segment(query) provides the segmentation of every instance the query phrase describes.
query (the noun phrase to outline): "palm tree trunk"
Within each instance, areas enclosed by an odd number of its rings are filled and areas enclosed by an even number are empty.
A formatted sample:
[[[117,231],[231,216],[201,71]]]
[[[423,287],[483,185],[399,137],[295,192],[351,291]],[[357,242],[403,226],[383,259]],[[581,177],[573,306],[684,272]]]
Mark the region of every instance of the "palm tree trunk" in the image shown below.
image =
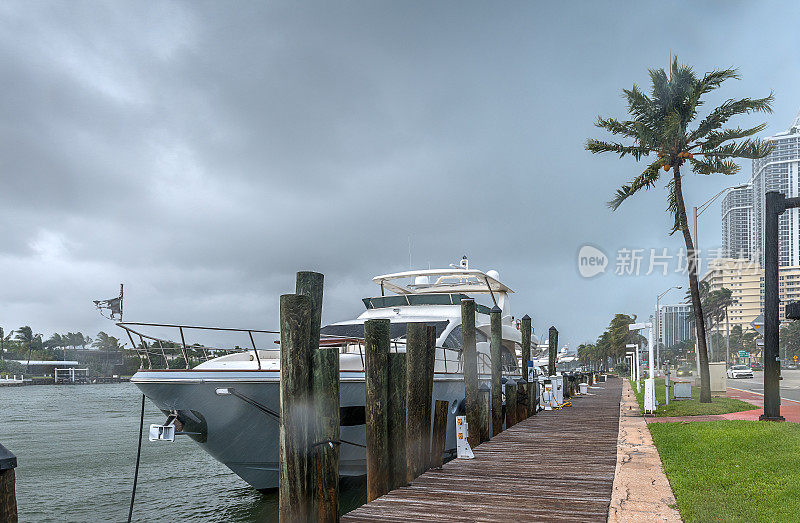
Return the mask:
[[[689,229],[681,185],[679,166],[675,164],[673,173],[674,187],[676,198],[678,216],[685,242],[689,264],[689,277],[690,291],[697,332],[698,355],[700,362],[700,374],[701,382],[700,403],[711,403],[710,378],[706,340],[706,331],[701,304],[697,272],[698,268],[697,257]]]

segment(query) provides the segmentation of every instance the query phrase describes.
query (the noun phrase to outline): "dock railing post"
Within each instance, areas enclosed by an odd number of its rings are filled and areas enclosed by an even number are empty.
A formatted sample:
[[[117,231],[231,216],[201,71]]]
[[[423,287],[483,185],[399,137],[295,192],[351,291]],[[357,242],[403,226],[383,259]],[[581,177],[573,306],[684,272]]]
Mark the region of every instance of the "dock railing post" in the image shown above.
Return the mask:
[[[391,470],[389,484],[389,491],[407,485],[406,434],[406,353],[390,352],[389,357],[388,406],[388,440],[391,457]]]
[[[0,444],[0,522],[17,523],[18,519],[15,489],[15,469],[17,466],[17,460],[16,456]]]
[[[505,402],[506,424],[507,429],[511,427],[517,423],[517,385],[516,381],[509,377],[506,382],[505,387]]]
[[[280,416],[279,457],[279,520],[284,521],[306,521],[312,516],[313,498],[309,483],[309,428],[311,424],[310,413],[310,340],[312,301],[308,296],[293,294],[280,296],[280,336],[281,340],[280,361]]]
[[[389,476],[390,468],[388,448],[388,421],[387,417],[388,393],[388,360],[390,341],[390,319],[372,319],[365,322],[365,365],[366,399],[365,409],[366,425],[367,502],[373,501],[389,491]]]
[[[498,306],[494,306],[491,310],[490,315],[490,327],[491,331],[490,346],[491,372],[492,436],[499,434],[502,430],[503,417],[502,412],[502,366],[501,355],[502,337],[501,310]]]
[[[324,276],[319,273],[307,271],[297,272],[296,285],[296,294],[310,297],[312,306],[309,345],[311,353],[311,397],[313,402],[315,418],[310,426],[309,439],[313,460],[310,466],[310,478],[309,482],[313,497],[313,513],[318,521],[329,522],[338,520],[338,479],[340,424],[339,397],[339,356],[337,347],[319,347],[324,281]]]
[[[449,403],[444,400],[438,400],[435,402],[434,415],[432,446],[430,464],[430,468],[442,468],[443,464],[443,456],[445,448]]]
[[[461,305],[462,323],[462,348],[463,368],[465,387],[465,404],[468,429],[468,443],[473,449],[481,442],[480,437],[481,431],[479,430],[480,408],[478,402],[478,380],[475,323],[475,303],[473,299],[462,299]]]
[[[407,326],[406,341],[406,445],[407,482],[409,483],[422,473],[427,465],[428,449],[425,445],[424,433],[429,433],[430,427],[430,418],[425,419],[426,409],[425,403],[427,395],[426,373],[427,357],[427,333],[425,323],[409,322]]]
[[[558,335],[558,331],[553,325],[549,329],[549,335],[548,339],[549,347],[549,356],[548,375],[553,377],[556,373]]]

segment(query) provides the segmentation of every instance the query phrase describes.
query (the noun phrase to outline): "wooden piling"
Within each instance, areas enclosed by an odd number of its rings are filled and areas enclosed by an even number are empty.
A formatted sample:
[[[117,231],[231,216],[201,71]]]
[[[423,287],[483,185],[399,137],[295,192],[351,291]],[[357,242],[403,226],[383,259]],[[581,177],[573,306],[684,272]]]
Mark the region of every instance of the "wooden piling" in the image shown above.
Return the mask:
[[[521,379],[517,381],[517,421],[518,423],[528,418],[528,403],[529,401],[527,389],[527,380]]]
[[[317,522],[338,522],[339,463],[340,419],[339,354],[338,347],[318,347],[313,350],[312,391],[316,421],[316,436],[312,448],[315,464],[310,481],[314,496],[314,510]]]
[[[392,490],[407,485],[406,436],[406,353],[389,352],[388,407],[389,411],[387,420],[389,444],[391,459],[391,469],[389,489]]]
[[[477,428],[468,430],[476,430],[479,435],[479,441],[482,443],[489,440],[491,436],[492,425],[491,412],[491,389],[486,383],[480,383],[478,391],[479,416]]]
[[[365,346],[364,350],[365,362],[366,400],[365,406],[366,436],[367,502],[376,499],[389,491],[389,478],[390,466],[388,442],[388,421],[387,416],[388,394],[388,360],[390,341],[390,321],[386,319],[374,319],[365,321]]]
[[[490,347],[491,371],[492,435],[496,435],[502,432],[503,415],[502,414],[502,364],[501,357],[502,335],[501,315],[503,313],[499,307],[495,306],[491,309],[490,316],[490,326],[491,330]]]
[[[436,330],[435,326],[427,325],[426,330],[427,347],[426,352],[427,357],[426,368],[426,397],[425,401],[426,409],[425,417],[427,429],[424,434],[425,440],[423,444],[427,452],[426,463],[430,463],[433,423],[432,416],[434,375],[436,354],[437,350],[436,345]]]
[[[15,489],[15,469],[17,466],[17,460],[15,455],[9,451],[2,445],[0,445],[0,522],[17,523],[18,519],[17,507]]]
[[[521,327],[522,355],[522,375],[526,382],[531,380],[531,376],[529,376],[529,368],[531,345],[532,325],[530,317],[526,314],[521,320],[520,329]]]
[[[556,359],[557,355],[558,333],[557,329],[552,325],[549,329],[549,336],[548,340],[549,344],[549,355],[548,376],[554,376],[556,372]]]
[[[443,456],[445,449],[449,403],[444,400],[436,400],[433,411],[434,415],[432,445],[430,464],[430,468],[442,468],[443,462]]]
[[[319,344],[323,298],[324,276],[318,272],[302,271],[296,275],[296,294],[308,296],[312,304],[309,344],[311,352],[311,395],[314,408],[314,417],[309,429],[309,441],[314,462],[311,467],[309,483],[312,490],[313,500],[313,513],[318,521],[327,522],[338,520],[338,485],[340,413],[339,408],[339,359],[338,348],[332,347],[321,348]]]
[[[516,381],[510,378],[508,378],[505,385],[505,402],[506,424],[506,428],[510,428],[518,422],[517,417],[517,388]]]
[[[279,520],[284,521],[306,521],[313,515],[313,498],[309,483],[309,455],[308,428],[311,421],[310,410],[310,340],[312,301],[308,296],[293,294],[280,296],[280,334],[281,342],[280,361],[281,365],[280,380],[279,490]]]
[[[479,420],[478,387],[477,358],[475,324],[475,303],[473,299],[462,299],[461,305],[462,323],[462,347],[463,369],[465,388],[465,404],[468,429],[468,443],[474,449],[480,442]]]
[[[428,432],[430,427],[430,419],[424,419],[427,411],[425,404],[427,395],[426,373],[427,357],[427,331],[424,323],[411,322],[407,324],[406,345],[406,448],[407,482],[410,482],[426,470],[428,449],[425,445],[424,433]]]
[[[529,417],[538,413],[538,398],[539,384],[535,380],[527,384],[528,395],[529,399],[528,406],[528,415]]]

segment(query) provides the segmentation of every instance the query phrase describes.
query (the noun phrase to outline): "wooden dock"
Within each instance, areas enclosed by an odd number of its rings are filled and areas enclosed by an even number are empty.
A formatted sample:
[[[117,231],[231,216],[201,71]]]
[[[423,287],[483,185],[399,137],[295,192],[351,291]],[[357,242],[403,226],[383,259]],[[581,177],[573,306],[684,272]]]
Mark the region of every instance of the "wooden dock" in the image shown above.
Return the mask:
[[[405,487],[397,489],[345,515],[343,521],[606,521],[616,466],[619,411],[622,383],[620,379],[611,379],[588,390],[591,395],[573,398],[571,406],[559,411],[542,412],[512,427],[474,449],[475,458],[471,460],[452,460],[440,470],[430,470]]]

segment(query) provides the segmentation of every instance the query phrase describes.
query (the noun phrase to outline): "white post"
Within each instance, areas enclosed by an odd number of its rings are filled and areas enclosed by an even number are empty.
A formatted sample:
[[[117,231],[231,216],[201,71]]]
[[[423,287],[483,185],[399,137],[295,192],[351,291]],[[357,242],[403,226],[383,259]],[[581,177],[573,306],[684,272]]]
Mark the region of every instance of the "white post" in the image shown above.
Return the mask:
[[[637,343],[636,348],[635,356],[636,360],[636,373],[637,377],[636,378],[637,392],[641,392],[641,371],[640,354],[641,348]]]

